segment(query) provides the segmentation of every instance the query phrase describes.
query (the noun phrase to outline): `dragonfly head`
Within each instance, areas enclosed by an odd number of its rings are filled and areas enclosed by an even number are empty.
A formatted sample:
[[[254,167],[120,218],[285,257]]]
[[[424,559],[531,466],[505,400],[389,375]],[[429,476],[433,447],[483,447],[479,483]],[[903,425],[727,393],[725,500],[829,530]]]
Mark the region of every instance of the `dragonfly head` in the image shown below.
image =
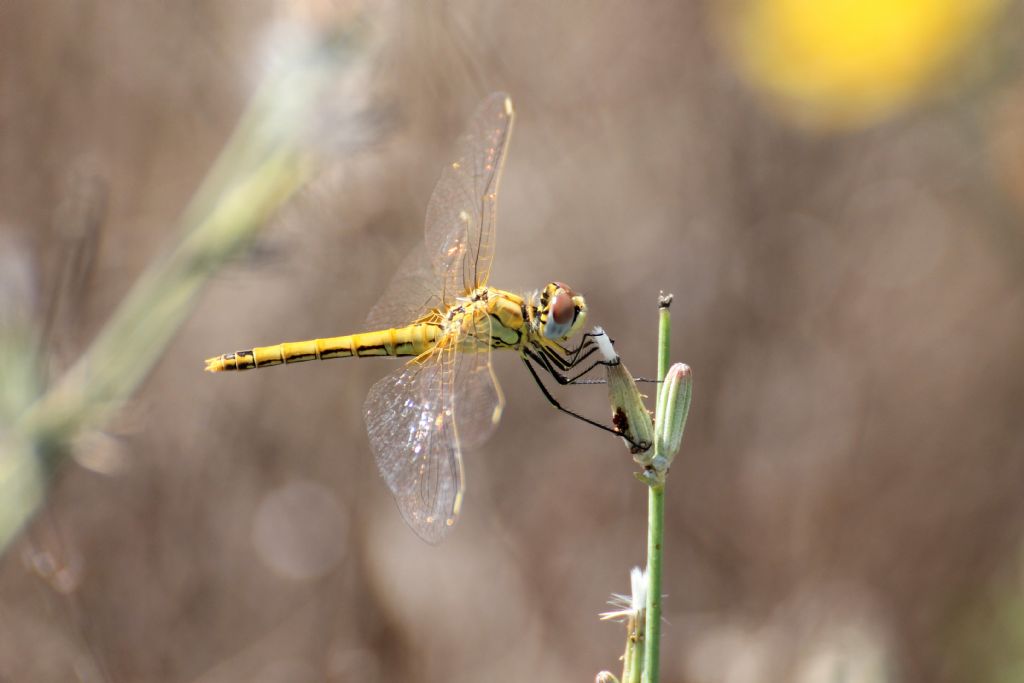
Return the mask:
[[[543,337],[553,341],[565,340],[572,336],[582,327],[586,317],[587,309],[583,296],[575,293],[565,283],[553,282],[545,286],[540,295],[540,299],[536,318],[539,330]]]

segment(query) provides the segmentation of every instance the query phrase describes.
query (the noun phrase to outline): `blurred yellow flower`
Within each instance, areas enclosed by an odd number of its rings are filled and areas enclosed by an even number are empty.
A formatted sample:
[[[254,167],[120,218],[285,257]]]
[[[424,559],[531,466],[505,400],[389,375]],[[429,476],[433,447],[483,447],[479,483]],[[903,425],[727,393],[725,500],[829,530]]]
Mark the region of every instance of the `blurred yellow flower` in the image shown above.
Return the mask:
[[[1006,0],[734,0],[721,5],[720,26],[744,77],[770,94],[787,114],[801,123],[815,127],[855,127],[870,124],[896,112],[921,96],[988,25]]]

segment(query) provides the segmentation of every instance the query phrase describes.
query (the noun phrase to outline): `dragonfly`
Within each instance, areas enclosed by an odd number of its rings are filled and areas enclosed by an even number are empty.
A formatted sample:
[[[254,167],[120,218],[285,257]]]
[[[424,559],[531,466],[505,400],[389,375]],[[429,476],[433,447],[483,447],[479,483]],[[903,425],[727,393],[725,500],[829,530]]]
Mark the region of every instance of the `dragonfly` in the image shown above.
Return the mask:
[[[238,371],[306,361],[353,357],[409,357],[408,362],[373,385],[364,403],[364,420],[378,469],[408,526],[425,541],[437,544],[449,533],[460,514],[465,487],[462,449],[479,447],[494,432],[506,401],[492,367],[494,351],[517,351],[550,403],[559,409],[596,427],[621,435],[613,429],[563,407],[545,387],[534,364],[561,384],[570,384],[602,361],[595,361],[580,373],[579,367],[597,348],[588,332],[573,349],[565,345],[581,331],[588,312],[584,297],[562,282],[552,282],[527,297],[488,285],[495,250],[497,197],[514,118],[512,100],[502,92],[487,96],[456,143],[455,159],[444,168],[427,205],[424,242],[406,258],[367,319],[368,332],[246,349],[205,360],[209,372]]]

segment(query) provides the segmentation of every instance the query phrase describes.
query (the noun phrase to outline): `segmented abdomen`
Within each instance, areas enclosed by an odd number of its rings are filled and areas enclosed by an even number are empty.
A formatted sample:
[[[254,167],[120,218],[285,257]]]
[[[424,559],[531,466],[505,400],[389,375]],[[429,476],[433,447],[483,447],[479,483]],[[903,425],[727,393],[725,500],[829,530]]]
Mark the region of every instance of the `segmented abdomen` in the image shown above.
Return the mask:
[[[206,360],[206,371],[213,372],[244,370],[305,361],[350,357],[393,356],[418,356],[433,348],[442,331],[441,327],[434,324],[422,323],[400,328],[329,338],[283,343],[274,346],[258,347],[225,354]]]

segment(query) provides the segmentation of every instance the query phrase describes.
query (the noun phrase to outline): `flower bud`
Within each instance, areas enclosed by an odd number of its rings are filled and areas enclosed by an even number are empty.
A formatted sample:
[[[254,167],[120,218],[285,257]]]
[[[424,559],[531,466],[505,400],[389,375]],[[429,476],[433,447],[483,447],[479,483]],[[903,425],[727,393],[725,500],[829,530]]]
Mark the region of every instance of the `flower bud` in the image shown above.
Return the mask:
[[[686,364],[676,363],[669,368],[659,393],[655,431],[658,453],[666,459],[663,463],[658,463],[660,469],[667,469],[679,449],[683,434],[690,406],[692,393],[692,371]]]

